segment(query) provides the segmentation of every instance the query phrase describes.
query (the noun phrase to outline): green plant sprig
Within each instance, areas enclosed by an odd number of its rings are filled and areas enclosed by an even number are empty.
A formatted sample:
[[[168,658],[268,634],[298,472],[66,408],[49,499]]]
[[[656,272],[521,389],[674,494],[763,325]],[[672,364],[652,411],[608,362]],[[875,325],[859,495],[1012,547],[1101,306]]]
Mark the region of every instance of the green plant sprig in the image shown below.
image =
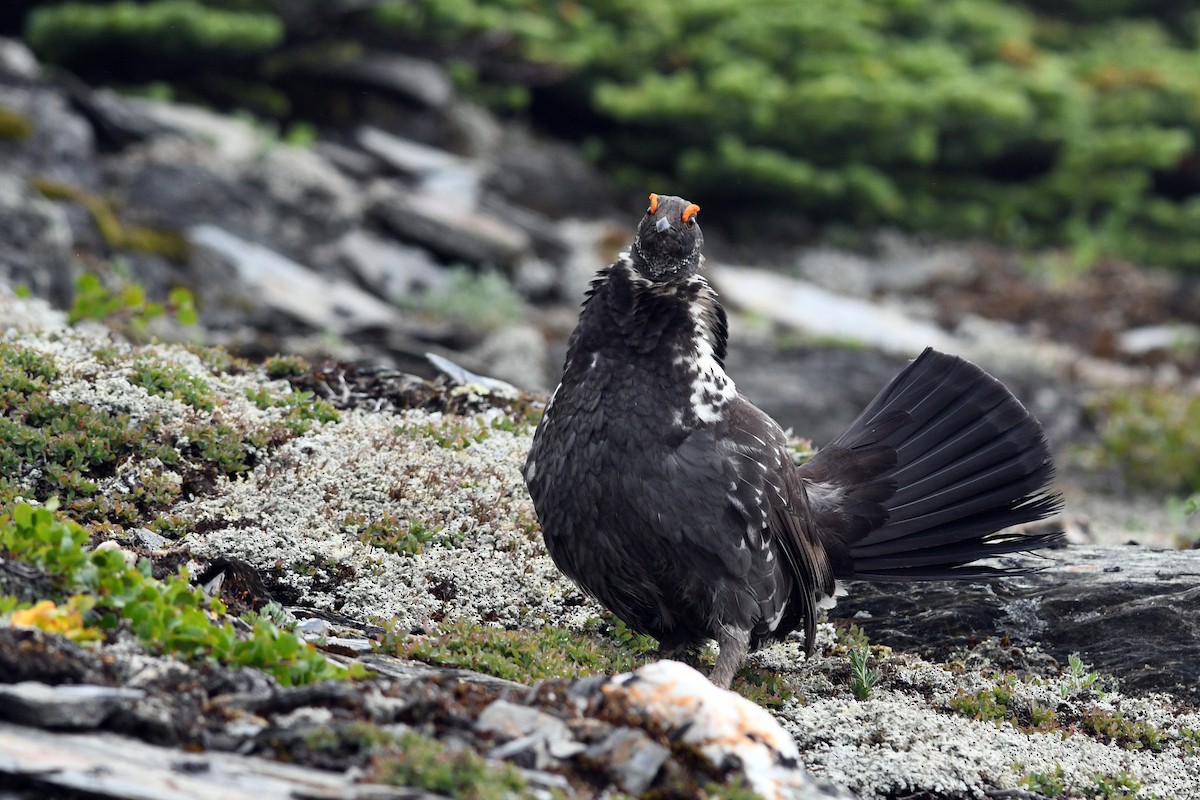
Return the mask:
[[[163,581],[152,577],[150,561],[142,558],[135,567],[127,565],[123,554],[117,549],[91,549],[88,533],[75,522],[55,516],[53,505],[37,508],[27,503],[17,503],[0,516],[0,551],[6,556],[32,565],[52,576],[75,605],[86,610],[80,623],[107,631],[126,625],[147,647],[192,661],[206,660],[232,667],[252,666],[270,674],[284,686],[300,685],[320,680],[359,677],[367,674],[360,664],[345,669],[290,632],[281,629],[264,615],[250,615],[251,632],[241,636],[226,617],[225,605],[190,584],[185,570]],[[10,617],[27,606],[9,601],[5,606]]]

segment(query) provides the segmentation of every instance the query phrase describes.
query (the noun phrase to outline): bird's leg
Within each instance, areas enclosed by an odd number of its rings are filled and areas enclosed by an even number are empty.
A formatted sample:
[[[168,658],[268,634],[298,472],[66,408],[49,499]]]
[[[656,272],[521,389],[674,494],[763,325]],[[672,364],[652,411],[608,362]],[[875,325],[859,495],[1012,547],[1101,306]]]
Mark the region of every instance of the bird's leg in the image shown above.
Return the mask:
[[[663,660],[667,659],[679,661],[697,669],[700,663],[701,645],[695,642],[660,642],[657,654],[658,659]]]
[[[750,631],[722,627],[717,638],[719,653],[714,667],[710,675],[711,682],[718,687],[728,689],[735,674],[742,665],[749,651]]]

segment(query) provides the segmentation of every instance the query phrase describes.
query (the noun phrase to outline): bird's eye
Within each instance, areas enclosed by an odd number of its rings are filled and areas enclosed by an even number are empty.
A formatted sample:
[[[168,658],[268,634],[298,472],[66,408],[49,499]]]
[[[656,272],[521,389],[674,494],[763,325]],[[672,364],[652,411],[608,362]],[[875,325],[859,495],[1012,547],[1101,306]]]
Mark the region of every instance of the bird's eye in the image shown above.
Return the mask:
[[[658,195],[654,193],[649,194],[649,202],[648,213],[652,214],[656,213],[658,206]]]
[[[689,227],[693,227],[695,224],[695,215],[700,211],[700,207],[695,204],[689,204],[682,213],[682,221],[686,223]]]

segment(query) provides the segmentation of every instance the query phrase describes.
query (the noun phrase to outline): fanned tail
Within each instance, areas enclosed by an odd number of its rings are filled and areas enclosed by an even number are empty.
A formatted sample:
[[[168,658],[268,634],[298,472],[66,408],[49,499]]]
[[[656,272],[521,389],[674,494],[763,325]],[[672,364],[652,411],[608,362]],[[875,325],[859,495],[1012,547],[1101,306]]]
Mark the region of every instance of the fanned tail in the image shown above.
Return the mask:
[[[932,580],[981,577],[1008,571],[970,563],[983,558],[1053,546],[1063,541],[1061,533],[1004,530],[1049,517],[1061,509],[1061,498],[1050,488],[1055,469],[1041,426],[1003,384],[968,361],[928,349],[893,379],[838,439],[798,470],[806,483],[814,525],[839,578],[881,581]]]

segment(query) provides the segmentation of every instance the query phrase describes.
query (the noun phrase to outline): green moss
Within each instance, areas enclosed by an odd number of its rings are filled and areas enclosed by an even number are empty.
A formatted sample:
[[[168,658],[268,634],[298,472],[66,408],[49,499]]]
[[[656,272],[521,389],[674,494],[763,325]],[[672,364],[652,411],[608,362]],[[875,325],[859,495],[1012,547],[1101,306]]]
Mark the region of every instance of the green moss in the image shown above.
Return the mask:
[[[179,515],[169,514],[160,514],[150,524],[150,528],[156,532],[170,539],[180,539],[191,530],[192,521]]]
[[[179,499],[184,488],[172,472],[189,479],[197,476],[238,475],[255,465],[259,453],[289,440],[312,425],[337,417],[329,407],[298,398],[283,421],[246,431],[209,418],[205,413],[216,408],[214,395],[205,382],[177,366],[145,356],[135,359],[128,378],[153,394],[177,398],[201,412],[194,422],[165,432],[161,420],[153,416],[135,423],[129,415],[96,408],[81,401],[57,402],[50,397],[60,378],[53,359],[21,345],[0,342],[0,481],[0,501],[10,502],[21,497],[43,501],[59,496],[67,509],[79,522],[126,525],[153,520]],[[131,460],[144,465],[123,492],[100,492],[101,480],[112,477]]]
[[[527,794],[527,783],[518,770],[506,764],[493,764],[469,749],[452,747],[416,733],[405,733],[396,738],[399,751],[378,756],[373,760],[367,774],[371,782],[418,788],[461,800],[507,800]]]
[[[850,669],[850,689],[857,700],[862,701],[869,699],[871,692],[880,678],[880,670],[868,666],[869,648],[854,649],[849,653]]]
[[[201,460],[211,465],[217,472],[227,475],[235,475],[246,471],[250,468],[252,457],[248,444],[236,430],[222,422],[217,424],[198,426],[189,431],[185,454],[198,456]]]
[[[0,106],[0,140],[24,141],[30,138],[35,130],[33,123],[28,117],[20,112],[10,108]]]
[[[185,349],[197,356],[213,375],[240,375],[248,373],[254,369],[254,365],[248,360],[233,355],[223,347],[184,345]]]
[[[190,245],[186,237],[180,233],[122,223],[112,203],[81,188],[46,177],[33,177],[29,185],[49,200],[77,202],[88,211],[107,247],[118,250],[122,249],[156,254],[180,263],[185,262],[190,256]]]
[[[992,722],[998,725],[1007,721],[1024,732],[1056,730],[1060,727],[1055,711],[1034,701],[1018,701],[1014,696],[1019,680],[1014,673],[1005,673],[997,677],[996,684],[974,693],[967,693],[962,690],[949,703],[950,708],[961,715],[978,720]]]
[[[523,683],[552,678],[575,678],[597,673],[608,674],[627,672],[646,662],[646,654],[593,634],[583,634],[548,625],[512,631],[477,623],[457,621],[445,624],[438,634],[392,636],[384,643],[386,649],[400,656],[442,666],[469,669]]]
[[[795,691],[786,679],[775,671],[748,667],[742,669],[731,684],[732,690],[763,708],[772,709],[779,709],[785,704],[797,698]]]
[[[135,427],[128,416],[94,409],[81,402],[58,403],[50,401],[49,392],[58,373],[51,359],[15,344],[0,342],[0,470],[10,482],[8,487],[22,486],[21,493],[43,501],[52,496],[60,496],[69,504],[79,503],[81,507],[98,491],[94,478],[111,473],[119,462],[140,450],[173,462],[172,454],[167,448],[145,441],[154,423]],[[106,505],[115,510],[119,501],[113,500]]]
[[[127,566],[119,550],[91,550],[89,534],[73,521],[57,518],[51,508],[37,508],[20,502],[0,513],[0,551],[4,557],[29,564],[51,576],[67,606],[81,611],[80,624],[110,631],[123,627],[133,632],[143,644],[157,652],[173,654],[186,659],[201,661],[211,659],[231,667],[251,666],[269,673],[287,687],[325,679],[353,677],[365,674],[360,666],[350,671],[339,666],[291,633],[280,629],[267,618],[253,614],[245,618],[252,628],[248,634],[240,635],[228,620],[218,620],[226,612],[223,605],[189,583],[185,573],[161,581],[152,577],[150,563],[143,558],[136,567]],[[24,605],[7,603],[11,611]]]
[[[1100,679],[1100,674],[1089,670],[1078,654],[1073,653],[1068,656],[1068,669],[1059,686],[1059,694],[1065,699],[1090,692]]]
[[[134,364],[129,379],[131,383],[146,389],[150,394],[179,400],[195,408],[207,411],[215,410],[216,404],[212,392],[204,380],[193,375],[184,368],[150,359],[138,359]]]
[[[282,408],[289,410],[284,423],[293,434],[299,435],[308,431],[315,424],[322,424],[339,421],[340,416],[335,408],[327,402],[316,398],[311,391],[292,391],[282,394],[276,394],[266,387],[259,389],[247,389],[246,396],[261,409]]]
[[[370,519],[360,514],[352,514],[343,521],[344,530],[365,544],[398,554],[414,555],[422,552],[427,544],[448,538],[442,535],[439,529],[431,529],[418,520],[401,519],[393,515],[385,513],[381,517]]]
[[[310,729],[304,733],[302,739],[305,747],[313,754],[325,755],[342,761],[349,757],[356,765],[363,763],[375,753],[394,751],[398,746],[398,737],[375,724],[365,721],[355,720],[348,723]]]
[[[763,796],[754,791],[740,775],[727,784],[708,783],[703,788],[701,796],[702,800],[754,800],[763,800]]]
[[[1162,730],[1147,722],[1128,720],[1120,712],[1101,709],[1091,709],[1082,714],[1082,723],[1084,730],[1102,741],[1110,742],[1131,750],[1146,749],[1156,752],[1162,751],[1170,739]]]
[[[109,242],[110,246],[159,255],[177,263],[183,263],[188,260],[190,253],[190,244],[186,236],[177,232],[134,225],[122,225],[119,237]]]
[[[282,355],[275,355],[265,360],[264,366],[269,378],[276,379],[305,376],[312,372],[312,368],[306,359],[298,356]]]
[[[489,428],[481,425],[472,419],[451,415],[447,415],[439,420],[416,423],[408,423],[400,425],[395,429],[398,434],[410,438],[427,439],[440,448],[455,450],[462,450],[485,440],[489,434]]]

